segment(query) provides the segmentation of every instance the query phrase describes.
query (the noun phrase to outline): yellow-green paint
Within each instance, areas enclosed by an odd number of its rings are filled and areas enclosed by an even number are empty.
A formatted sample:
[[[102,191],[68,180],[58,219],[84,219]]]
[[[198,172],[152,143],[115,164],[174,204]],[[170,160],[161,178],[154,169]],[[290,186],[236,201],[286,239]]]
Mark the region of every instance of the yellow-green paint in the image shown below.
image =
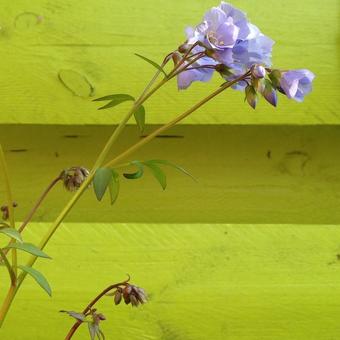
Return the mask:
[[[128,107],[124,106],[111,111],[96,112],[98,105],[91,102],[94,97],[114,93],[127,93],[137,96],[153,74],[152,67],[136,57],[133,53],[140,53],[158,61],[184,41],[184,27],[198,23],[207,9],[218,4],[218,0],[199,0],[168,1],[150,0],[142,1],[132,0],[128,2],[113,0],[87,1],[53,0],[4,0],[1,5],[0,21],[1,83],[1,108],[0,123],[70,124],[111,124],[119,121]],[[338,124],[340,120],[338,86],[340,78],[339,63],[339,29],[338,24],[339,4],[338,0],[326,0],[321,3],[317,0],[296,1],[258,0],[243,1],[235,0],[233,4],[247,11],[251,20],[276,41],[273,60],[276,67],[289,68],[310,68],[316,75],[315,90],[303,105],[281,98],[279,108],[275,109],[263,102],[255,112],[244,103],[242,93],[233,91],[224,94],[187,119],[183,123],[206,124]],[[168,121],[173,115],[193,104],[222,82],[217,76],[211,84],[195,84],[187,91],[178,94],[175,84],[171,84],[147,104],[148,122],[157,124]]]
[[[108,339],[189,340],[340,340],[340,197],[339,130],[340,114],[339,79],[339,4],[337,0],[316,1],[234,0],[233,4],[247,11],[251,20],[276,41],[274,52],[274,65],[286,68],[309,68],[316,74],[315,89],[303,105],[282,98],[276,110],[263,102],[255,112],[243,103],[242,93],[232,91],[222,95],[169,132],[170,138],[159,138],[133,157],[140,159],[164,158],[184,166],[198,179],[196,183],[172,170],[168,171],[168,189],[163,193],[150,175],[139,181],[123,182],[119,199],[113,208],[107,202],[97,203],[92,192],[87,192],[45,250],[54,260],[38,261],[36,266],[48,277],[53,289],[53,298],[49,299],[30,277],[24,284],[0,333],[0,340],[29,340],[62,339],[73,321],[57,312],[62,309],[79,310],[102,288],[131,274],[134,282],[146,288],[150,295],[150,303],[139,310],[124,306],[114,307],[109,298],[99,306],[109,320],[102,325]],[[1,90],[0,141],[4,146],[11,171],[14,195],[19,204],[16,213],[19,221],[50,180],[64,168],[78,164],[90,167],[113,127],[103,125],[115,125],[128,109],[128,103],[109,111],[97,111],[93,98],[112,93],[126,93],[138,95],[154,70],[134,55],[134,51],[158,61],[184,40],[184,26],[198,23],[206,9],[219,2],[211,0],[156,1],[70,0],[4,0],[0,12]],[[175,84],[170,84],[146,105],[148,123],[160,124],[197,101],[221,83],[216,76],[210,84],[195,84],[187,91],[178,93]],[[35,222],[24,234],[25,239],[36,243],[70,195],[58,186],[35,216]],[[129,127],[111,155],[138,139],[137,128]],[[0,267],[0,298],[7,288],[5,268]],[[87,339],[85,327],[75,339]],[[1,186],[0,197],[3,202],[4,192]]]
[[[158,138],[129,160],[165,159],[183,166],[196,178],[197,182],[174,170],[165,168],[168,178],[168,188],[164,191],[147,171],[142,179],[133,181],[122,178],[120,195],[115,205],[111,206],[107,198],[103,204],[96,202],[92,189],[87,192],[69,216],[67,221],[78,222],[212,223],[295,223],[340,224],[340,162],[339,158],[340,140],[340,128],[336,126],[186,126],[175,127],[166,138]],[[13,188],[18,206],[16,212],[19,219],[23,219],[24,215],[47,185],[64,168],[76,165],[92,166],[96,154],[106,141],[112,127],[52,126],[2,126],[0,130],[0,140],[4,145],[12,174]],[[35,217],[35,221],[52,221],[71,196],[60,184]],[[111,154],[113,156],[139,138],[137,126],[130,126]],[[134,171],[134,169],[119,169],[120,173]],[[3,188],[0,188],[1,197],[4,197]],[[152,125],[147,131],[156,128]]]
[[[131,274],[133,282],[142,286],[150,293],[150,303],[139,309],[123,306],[114,307],[112,299],[108,298],[100,304],[100,309],[109,320],[102,324],[108,340],[114,339],[195,340],[242,340],[246,339],[259,340],[322,340],[339,339],[340,329],[340,271],[339,252],[340,226],[306,225],[239,225],[217,224],[76,224],[70,223],[62,226],[46,250],[53,260],[40,260],[36,267],[44,272],[52,284],[53,294],[52,300],[29,278],[18,295],[5,325],[0,334],[1,340],[61,340],[73,321],[66,316],[58,313],[60,309],[78,310],[88,302],[97,292],[111,283],[124,279],[127,272]],[[26,238],[34,242],[47,227],[43,224],[36,224],[24,234]],[[76,339],[87,339],[85,326]],[[2,292],[6,284],[1,279],[0,286]]]

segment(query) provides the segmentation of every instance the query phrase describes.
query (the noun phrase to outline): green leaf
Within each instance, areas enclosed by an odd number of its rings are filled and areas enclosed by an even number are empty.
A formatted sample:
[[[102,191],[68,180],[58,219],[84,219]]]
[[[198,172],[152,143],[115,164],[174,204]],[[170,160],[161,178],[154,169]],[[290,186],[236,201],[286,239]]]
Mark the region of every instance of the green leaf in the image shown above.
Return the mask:
[[[113,175],[109,186],[109,190],[111,199],[111,205],[113,205],[117,199],[118,197],[120,186],[118,173],[113,170],[112,171]]]
[[[141,132],[143,132],[145,127],[145,110],[144,106],[140,106],[134,113],[134,116],[137,124],[140,131]]]
[[[100,168],[96,170],[93,181],[93,185],[96,196],[99,202],[100,201],[101,201],[105,193],[107,188],[109,185],[112,179],[113,175],[113,170],[109,168]]]
[[[142,162],[138,161],[132,161],[130,164],[138,167],[138,171],[134,173],[124,173],[123,176],[128,179],[138,179],[142,177],[144,173],[143,165]]]
[[[160,65],[153,61],[148,58],[136,53],[135,54],[135,55],[147,62],[153,66],[165,75],[166,78],[168,76],[166,72],[164,70]]]
[[[170,166],[176,169],[181,172],[190,177],[194,180],[197,181],[191,174],[182,167],[170,162],[166,160],[151,160],[148,162]]]
[[[116,94],[114,95],[110,95],[103,97],[95,99],[94,101],[105,101],[109,100],[110,102],[107,104],[103,106],[98,109],[99,110],[107,109],[118,105],[126,101],[135,101],[135,99],[131,96],[127,94]]]
[[[97,335],[99,329],[99,325],[94,322],[89,322],[88,325],[89,332],[90,334],[91,340],[95,340],[95,337],[99,335]]]
[[[47,280],[46,279],[40,272],[33,268],[22,265],[18,265],[18,269],[19,268],[33,277],[38,284],[46,291],[49,296],[53,295],[52,294],[52,291],[50,286]]]
[[[0,233],[2,233],[9,237],[14,239],[21,243],[23,242],[21,235],[16,229],[9,227],[0,227]]]
[[[49,256],[40,249],[34,245],[30,243],[13,243],[9,245],[4,249],[9,248],[13,248],[27,252],[38,257],[47,258],[51,259],[50,258],[50,256]]]
[[[154,176],[160,184],[164,191],[166,188],[166,184],[167,186],[166,180],[166,176],[165,174],[159,166],[154,163],[156,162],[151,161],[147,161],[142,163],[147,166],[151,171]]]
[[[67,313],[70,317],[76,318],[74,319],[84,322],[86,320],[86,316],[82,313],[75,312],[73,311],[68,311],[62,310],[59,312],[63,313]]]

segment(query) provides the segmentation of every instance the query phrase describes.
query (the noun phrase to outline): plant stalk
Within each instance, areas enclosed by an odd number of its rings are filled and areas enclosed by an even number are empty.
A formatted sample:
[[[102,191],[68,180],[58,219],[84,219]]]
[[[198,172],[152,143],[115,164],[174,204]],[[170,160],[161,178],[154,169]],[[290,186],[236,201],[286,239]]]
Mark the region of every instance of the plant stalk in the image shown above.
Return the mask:
[[[105,289],[92,300],[82,312],[83,315],[86,315],[99,300],[112,290],[125,285],[127,284],[128,280],[123,282],[112,285],[111,285]],[[65,340],[70,340],[78,328],[83,322],[81,320],[77,320],[72,327],[65,338]]]

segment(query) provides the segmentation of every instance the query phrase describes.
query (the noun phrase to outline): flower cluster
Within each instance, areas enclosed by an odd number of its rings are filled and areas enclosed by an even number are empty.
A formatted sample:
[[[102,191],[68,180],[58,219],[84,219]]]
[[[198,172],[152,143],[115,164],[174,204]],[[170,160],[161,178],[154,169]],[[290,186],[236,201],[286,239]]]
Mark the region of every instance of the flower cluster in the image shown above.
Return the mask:
[[[147,296],[143,288],[141,288],[134,285],[128,284],[123,287],[118,287],[116,291],[113,293],[114,299],[115,304],[117,305],[121,302],[123,297],[125,303],[128,304],[132,303],[130,304],[134,307],[136,307],[140,304],[143,304],[147,302]]]
[[[259,28],[249,22],[246,14],[223,1],[218,7],[214,7],[206,13],[201,23],[194,28],[190,27],[186,29],[187,40],[177,51],[174,58],[175,64],[181,62],[184,66],[183,71],[177,75],[179,89],[187,89],[193,81],[209,81],[216,70],[226,81],[238,80],[242,75],[246,75],[234,84],[232,88],[245,91],[247,101],[254,108],[257,101],[257,93],[261,93],[266,100],[276,107],[277,101],[277,90],[293,100],[302,101],[305,95],[311,91],[311,84],[314,78],[313,73],[307,70],[281,71],[271,69],[271,58],[274,41],[262,33]]]

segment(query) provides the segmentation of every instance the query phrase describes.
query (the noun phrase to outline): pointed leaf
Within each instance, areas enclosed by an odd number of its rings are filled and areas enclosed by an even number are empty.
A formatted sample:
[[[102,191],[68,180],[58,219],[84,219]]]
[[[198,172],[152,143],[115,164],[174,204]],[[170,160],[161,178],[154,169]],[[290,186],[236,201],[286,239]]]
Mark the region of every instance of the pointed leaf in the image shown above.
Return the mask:
[[[9,245],[4,249],[8,248],[10,249],[12,248],[21,250],[29,253],[38,257],[46,258],[50,259],[51,257],[49,256],[40,249],[34,245],[30,243],[13,243]]]
[[[142,106],[141,106],[134,112],[134,116],[137,124],[139,128],[140,132],[143,132],[145,127],[145,108]]]
[[[129,164],[134,165],[138,167],[138,171],[134,173],[124,173],[123,176],[128,179],[137,179],[142,177],[144,173],[143,164],[139,161],[134,161]]]
[[[9,227],[0,227],[0,233],[2,233],[9,237],[14,239],[21,243],[23,242],[21,235],[16,229]]]
[[[89,332],[90,334],[91,340],[95,340],[95,338],[97,334],[99,326],[94,322],[89,322],[88,325]]]
[[[76,319],[77,320],[84,322],[86,318],[86,316],[84,314],[72,311],[68,311],[63,310],[59,311],[62,313],[66,313],[70,316]]]
[[[112,179],[109,188],[110,195],[111,199],[111,205],[113,205],[117,199],[119,193],[120,185],[119,181],[119,177],[118,173],[113,170],[112,171],[113,174]]]
[[[157,164],[161,164],[173,167],[174,168],[181,172],[190,177],[194,180],[197,181],[191,174],[182,167],[170,162],[166,160],[150,160],[149,162],[155,163]]]
[[[168,76],[166,72],[164,70],[160,65],[153,61],[148,58],[136,53],[135,54],[135,55],[147,62],[153,66],[165,75],[166,78]]]
[[[111,101],[107,104],[103,106],[98,109],[99,110],[110,108],[118,105],[126,101],[134,101],[135,99],[131,96],[127,94],[114,94],[116,95],[111,95],[99,98],[94,100],[95,101],[105,101],[107,100]]]
[[[49,296],[53,295],[52,294],[51,288],[47,280],[46,279],[40,272],[33,268],[22,265],[18,265],[18,268],[22,269],[23,271],[27,273],[34,278],[39,285],[46,291]]]
[[[96,170],[93,181],[93,185],[96,196],[99,202],[100,201],[101,201],[106,191],[106,190],[110,183],[112,179],[113,175],[112,169],[108,168],[100,168]]]
[[[151,161],[145,161],[147,162],[143,162],[151,171],[154,176],[158,181],[163,189],[164,191],[166,188],[166,184],[167,186],[166,180],[166,176],[165,174],[160,167],[153,162]]]

